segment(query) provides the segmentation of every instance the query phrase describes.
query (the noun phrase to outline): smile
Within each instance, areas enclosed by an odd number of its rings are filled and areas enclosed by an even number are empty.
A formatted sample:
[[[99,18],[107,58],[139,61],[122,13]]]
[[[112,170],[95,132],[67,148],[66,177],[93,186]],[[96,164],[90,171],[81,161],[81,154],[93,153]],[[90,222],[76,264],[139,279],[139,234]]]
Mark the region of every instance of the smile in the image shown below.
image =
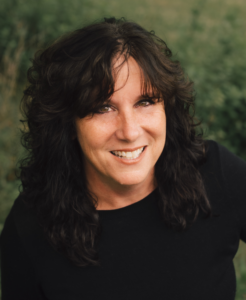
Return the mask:
[[[131,152],[121,151],[111,151],[112,154],[118,157],[131,160],[131,159],[135,159],[139,157],[143,151],[145,147],[142,147],[136,150]]]

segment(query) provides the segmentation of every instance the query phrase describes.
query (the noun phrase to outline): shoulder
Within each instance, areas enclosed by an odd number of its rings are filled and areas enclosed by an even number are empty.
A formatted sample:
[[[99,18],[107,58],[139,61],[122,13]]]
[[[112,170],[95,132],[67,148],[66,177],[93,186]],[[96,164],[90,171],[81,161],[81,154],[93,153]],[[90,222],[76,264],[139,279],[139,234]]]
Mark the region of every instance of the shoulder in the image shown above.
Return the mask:
[[[234,222],[237,223],[240,229],[244,228],[245,233],[243,239],[246,240],[246,162],[242,159],[234,154],[225,147],[214,141],[208,140],[206,143],[206,162],[202,165],[200,169],[211,205],[216,209],[218,213],[224,212],[228,213],[228,216],[233,216]]]
[[[1,236],[1,241],[2,247],[7,244],[7,241],[11,241],[12,244],[16,243],[20,243],[21,247],[23,247],[23,250],[28,252],[31,248],[30,246],[35,239],[42,237],[42,231],[37,218],[35,212],[25,204],[23,196],[19,196],[15,201],[11,209],[9,214],[6,219]]]
[[[32,209],[28,207],[25,203],[24,198],[21,194],[15,201],[6,220],[5,225],[6,226],[10,223],[11,223],[16,226],[17,230],[20,235],[27,235],[32,233],[38,226],[36,215]]]
[[[246,178],[246,162],[241,158],[237,156],[230,151],[225,147],[216,142],[211,140],[206,140],[206,163],[202,166],[202,170],[211,172],[221,178],[222,181],[233,184],[237,185],[243,182],[245,182]]]

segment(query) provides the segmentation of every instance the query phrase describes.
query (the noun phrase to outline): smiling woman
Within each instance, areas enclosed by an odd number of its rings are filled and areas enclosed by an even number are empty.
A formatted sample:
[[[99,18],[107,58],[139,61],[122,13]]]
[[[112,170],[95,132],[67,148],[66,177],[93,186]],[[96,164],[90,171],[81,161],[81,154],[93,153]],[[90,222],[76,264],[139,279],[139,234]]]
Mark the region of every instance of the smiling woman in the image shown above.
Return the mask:
[[[119,300],[147,299],[234,300],[236,290],[233,258],[237,252],[239,240],[246,241],[246,224],[245,220],[246,204],[246,163],[214,141],[206,141],[196,130],[197,125],[194,116],[194,95],[192,82],[187,79],[179,63],[171,59],[172,53],[163,40],[132,22],[110,18],[75,31],[60,38],[44,51],[38,51],[28,72],[29,86],[24,92],[22,103],[23,112],[28,129],[23,131],[22,142],[27,150],[27,157],[20,162],[20,175],[22,190],[5,222],[1,237],[1,248],[2,294],[3,300],[13,299],[88,300],[96,299]]]

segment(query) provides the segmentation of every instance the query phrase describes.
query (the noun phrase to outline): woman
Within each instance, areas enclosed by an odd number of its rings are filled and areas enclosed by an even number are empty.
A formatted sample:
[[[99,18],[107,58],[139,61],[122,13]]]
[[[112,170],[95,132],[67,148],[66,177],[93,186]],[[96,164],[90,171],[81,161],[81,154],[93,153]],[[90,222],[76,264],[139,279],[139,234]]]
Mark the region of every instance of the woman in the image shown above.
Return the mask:
[[[27,75],[31,85],[26,89],[22,102],[29,130],[23,132],[23,141],[29,155],[22,161],[20,175],[23,189],[16,201],[6,221],[2,234],[2,287],[3,299],[48,299],[52,300],[131,299],[203,299],[230,300],[235,298],[235,274],[232,260],[237,251],[240,238],[246,242],[246,203],[245,195],[246,163],[215,142],[203,140],[202,134],[196,134],[196,123],[189,109],[194,108],[193,85],[185,78],[179,63],[171,61],[171,52],[163,41],[137,24],[111,18],[76,31],[58,40],[44,51],[37,54]]]

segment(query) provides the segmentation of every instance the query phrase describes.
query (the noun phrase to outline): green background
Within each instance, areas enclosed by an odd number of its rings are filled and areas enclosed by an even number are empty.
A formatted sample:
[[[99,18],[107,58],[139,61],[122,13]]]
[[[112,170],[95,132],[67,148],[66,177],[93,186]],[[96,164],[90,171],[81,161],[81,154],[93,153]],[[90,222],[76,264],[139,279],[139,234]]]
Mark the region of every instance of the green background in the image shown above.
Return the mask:
[[[20,121],[19,104],[26,81],[26,72],[31,63],[30,60],[37,49],[43,48],[52,43],[58,37],[64,33],[74,30],[94,21],[100,20],[104,17],[122,17],[137,22],[148,30],[152,30],[165,41],[174,54],[174,59],[181,61],[186,73],[195,82],[196,98],[196,116],[202,120],[205,138],[215,140],[225,146],[231,151],[246,160],[246,42],[245,38],[246,26],[246,0],[240,0],[148,0],[126,0],[122,1],[102,0],[24,0],[1,0],[0,5],[0,232],[3,226],[4,221],[18,193],[19,181],[15,178],[16,163],[23,154],[23,150],[20,145]],[[241,243],[237,254],[234,260],[237,277],[237,300],[246,299],[246,245]]]

